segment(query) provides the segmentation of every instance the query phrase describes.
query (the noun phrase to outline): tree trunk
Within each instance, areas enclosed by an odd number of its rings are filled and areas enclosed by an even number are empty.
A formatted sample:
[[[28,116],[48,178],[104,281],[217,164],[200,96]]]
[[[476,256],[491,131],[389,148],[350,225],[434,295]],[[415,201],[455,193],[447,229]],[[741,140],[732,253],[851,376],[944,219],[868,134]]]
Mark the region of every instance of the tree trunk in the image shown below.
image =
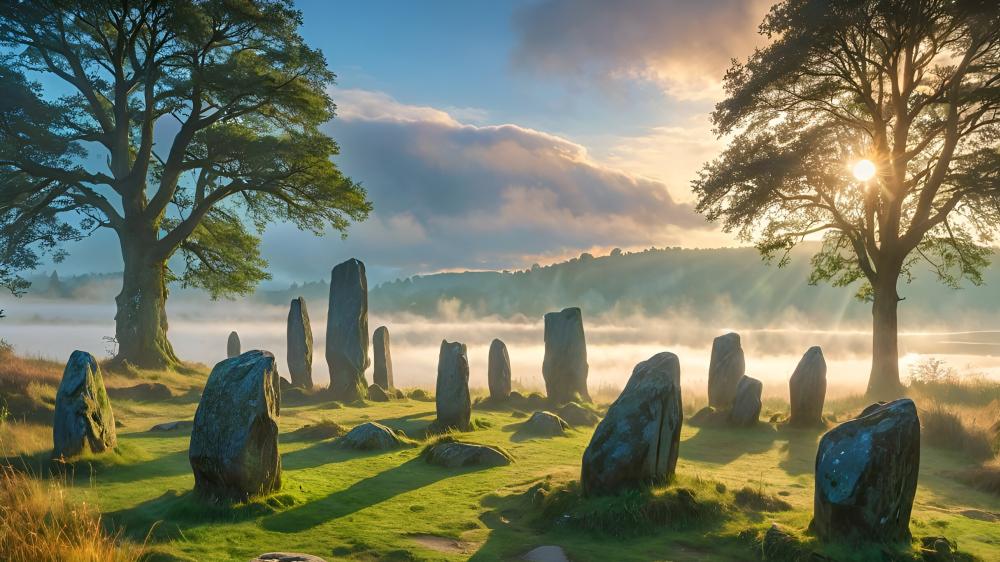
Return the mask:
[[[897,309],[899,300],[896,288],[898,274],[893,274],[893,268],[884,268],[879,271],[879,279],[874,285],[874,300],[872,308],[873,321],[872,366],[866,394],[869,398],[879,400],[889,400],[901,397],[904,391],[899,379]]]
[[[178,366],[179,362],[167,338],[167,322],[165,306],[167,297],[166,282],[166,261],[152,256],[152,249],[156,236],[150,236],[123,234],[121,240],[124,268],[122,290],[116,298],[117,312],[115,317],[118,352],[114,363],[122,364],[127,363],[136,367],[150,369],[166,369]]]

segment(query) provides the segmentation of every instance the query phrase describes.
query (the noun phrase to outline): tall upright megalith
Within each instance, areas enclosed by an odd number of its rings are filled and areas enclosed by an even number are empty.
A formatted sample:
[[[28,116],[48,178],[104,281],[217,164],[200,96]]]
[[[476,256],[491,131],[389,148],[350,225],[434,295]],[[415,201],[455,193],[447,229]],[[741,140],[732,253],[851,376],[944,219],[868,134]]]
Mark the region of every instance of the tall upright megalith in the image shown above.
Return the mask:
[[[350,402],[366,397],[368,387],[364,373],[370,365],[369,350],[367,279],[363,262],[353,258],[333,267],[331,278],[326,340],[326,357],[330,374],[330,390],[335,399]]]
[[[790,410],[789,423],[798,426],[820,426],[824,424],[822,417],[827,385],[827,366],[821,348],[813,345],[803,356],[798,364],[789,381],[790,399]]]
[[[227,357],[230,358],[235,357],[241,354],[241,342],[238,334],[236,331],[232,331],[228,336],[227,345]]]
[[[745,359],[739,335],[731,332],[715,338],[712,346],[708,378],[708,392],[709,406],[719,410],[727,411],[731,409],[734,401],[739,383],[745,373]]]
[[[305,299],[301,296],[291,300],[287,323],[286,351],[290,377],[293,385],[305,388],[313,388],[312,375],[313,336]]]
[[[389,330],[384,326],[380,326],[375,331],[373,335],[373,353],[374,357],[373,366],[373,382],[378,385],[383,389],[387,390],[394,387],[393,369],[391,355]]]
[[[573,306],[558,312],[547,313],[544,317],[544,337],[545,347],[542,370],[548,398],[554,403],[559,404],[581,400],[590,401],[587,385],[588,369],[586,344],[581,309]]]
[[[79,350],[72,353],[66,366],[56,395],[55,412],[53,427],[53,458],[73,457],[86,451],[98,453],[113,449],[117,446],[116,424],[99,365],[91,354]]]
[[[263,494],[279,489],[281,485],[281,462],[278,450],[278,419],[280,408],[279,377],[275,359],[270,352],[254,350],[218,363],[209,376],[194,418],[189,448],[189,459],[195,478],[195,492],[204,497],[242,500],[254,495]]]
[[[443,340],[440,348],[436,387],[436,408],[437,418],[436,425],[440,428],[457,428],[463,430],[470,428],[471,408],[471,401],[468,384],[469,376],[469,365],[466,345],[462,343]]]
[[[491,399],[497,401],[507,400],[511,392],[511,370],[509,357],[506,345],[501,339],[494,339],[491,343],[488,358],[488,385]]]

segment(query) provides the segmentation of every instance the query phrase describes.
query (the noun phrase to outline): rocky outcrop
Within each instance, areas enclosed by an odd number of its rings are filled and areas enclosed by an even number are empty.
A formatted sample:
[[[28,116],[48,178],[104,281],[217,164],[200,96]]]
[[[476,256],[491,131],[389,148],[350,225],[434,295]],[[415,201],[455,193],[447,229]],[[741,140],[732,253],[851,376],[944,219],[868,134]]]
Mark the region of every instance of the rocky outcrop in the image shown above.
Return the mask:
[[[509,465],[513,460],[509,454],[499,448],[491,446],[450,440],[443,440],[427,447],[423,454],[427,462],[449,468],[456,468],[472,466],[484,466],[488,467]]]
[[[189,459],[194,473],[196,494],[206,497],[242,500],[254,495],[269,493],[281,487],[281,463],[278,451],[278,417],[280,409],[280,396],[276,363],[272,353],[254,350],[218,363],[210,374],[196,412],[190,440]]]
[[[488,361],[488,383],[490,395],[490,399],[494,401],[505,401],[509,398],[511,390],[511,370],[509,356],[505,343],[499,339],[494,339],[491,343],[489,350]]]
[[[790,413],[788,423],[797,426],[820,426],[824,424],[822,416],[825,399],[827,366],[820,346],[815,346],[808,349],[799,362],[789,381],[790,401]]]
[[[291,300],[287,323],[286,343],[287,347],[287,361],[292,385],[307,389],[313,388],[312,372],[313,350],[313,336],[305,298],[300,297]]]
[[[749,427],[758,424],[761,408],[762,382],[747,376],[743,376],[738,384],[732,408],[728,415],[728,424],[739,427]]]
[[[369,349],[367,282],[364,263],[353,258],[334,267],[331,276],[329,307],[326,338],[326,357],[330,373],[330,390],[334,399],[349,402],[365,398],[367,385],[364,372],[370,366]]]
[[[678,455],[679,440],[683,416],[680,381],[680,368],[677,356],[668,352],[662,352],[637,365],[624,389],[598,426],[583,456],[581,482],[585,495],[598,495],[614,493],[624,488],[639,487],[647,483],[664,482],[674,474]]]
[[[521,431],[530,435],[551,437],[554,436],[564,435],[567,429],[569,429],[569,424],[554,413],[547,411],[536,411],[531,416],[521,427]]]
[[[435,397],[436,401],[437,420],[436,425],[440,428],[456,428],[464,430],[470,428],[471,408],[471,401],[468,384],[469,376],[469,367],[466,344],[443,340],[440,348]]]
[[[72,353],[66,366],[56,395],[53,428],[53,458],[71,458],[85,452],[100,453],[114,449],[117,445],[116,424],[99,365],[91,354],[77,350]]]
[[[227,342],[227,357],[230,358],[235,357],[241,354],[241,344],[239,336],[236,331],[232,331],[229,336]]]
[[[547,313],[544,317],[544,337],[545,347],[542,370],[548,398],[553,404],[558,405],[573,401],[591,401],[587,386],[588,370],[586,344],[581,309],[574,307],[557,312]]]
[[[728,411],[732,406],[740,380],[745,374],[745,360],[739,334],[733,333],[728,333],[714,339],[711,354],[708,378],[708,393],[709,405],[717,410]]]
[[[822,437],[818,447],[815,470],[814,516],[809,528],[821,539],[831,541],[910,542],[909,520],[917,484],[920,455],[920,426],[916,408],[910,399],[900,399],[890,403],[869,407],[866,414],[837,426]]]
[[[371,384],[367,390],[367,399],[374,402],[387,402],[395,398],[395,393],[391,394],[378,384]]]
[[[410,446],[409,442],[405,440],[391,428],[375,422],[366,422],[355,427],[342,437],[334,441],[337,447],[361,450],[387,450]]]
[[[373,368],[373,382],[386,390],[394,388],[393,370],[390,346],[390,335],[386,326],[381,326],[375,330],[373,337],[373,353],[374,357]]]

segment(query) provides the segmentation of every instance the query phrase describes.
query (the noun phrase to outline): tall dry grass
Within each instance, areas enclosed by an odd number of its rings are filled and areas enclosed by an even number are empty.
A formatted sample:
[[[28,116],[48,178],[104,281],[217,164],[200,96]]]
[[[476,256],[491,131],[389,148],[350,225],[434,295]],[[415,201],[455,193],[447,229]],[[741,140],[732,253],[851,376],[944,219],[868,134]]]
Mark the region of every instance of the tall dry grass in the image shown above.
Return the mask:
[[[86,504],[74,504],[67,499],[64,485],[53,482],[42,482],[7,465],[0,469],[0,559],[10,562],[131,562],[139,560],[143,556],[144,547],[124,540],[119,533],[108,533],[103,526],[99,513]]]

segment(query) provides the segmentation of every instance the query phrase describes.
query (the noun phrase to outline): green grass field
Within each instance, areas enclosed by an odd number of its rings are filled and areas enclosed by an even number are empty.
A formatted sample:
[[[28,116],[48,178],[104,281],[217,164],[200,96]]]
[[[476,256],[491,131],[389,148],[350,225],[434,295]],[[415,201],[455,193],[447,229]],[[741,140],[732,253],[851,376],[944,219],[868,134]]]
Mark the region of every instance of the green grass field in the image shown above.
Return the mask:
[[[75,463],[69,488],[71,499],[99,507],[108,526],[121,528],[128,539],[148,544],[149,560],[245,561],[262,552],[279,550],[307,552],[332,560],[511,560],[540,545],[559,545],[573,561],[718,560],[760,560],[759,547],[751,540],[774,522],[802,536],[810,519],[813,493],[813,463],[820,430],[777,429],[766,422],[749,430],[683,428],[677,484],[692,489],[699,501],[712,502],[719,510],[712,517],[671,523],[650,529],[631,522],[628,508],[601,512],[602,523],[585,528],[537,506],[525,492],[542,481],[555,490],[578,477],[581,457],[593,428],[576,428],[563,438],[526,438],[517,428],[524,418],[513,413],[474,409],[473,416],[483,428],[458,435],[460,439],[501,446],[515,457],[516,463],[501,468],[451,470],[424,463],[419,447],[384,453],[362,453],[337,449],[327,440],[295,430],[327,419],[348,428],[364,421],[378,421],[418,438],[434,417],[434,403],[409,399],[390,403],[344,406],[331,402],[282,407],[280,420],[283,485],[281,492],[238,506],[207,505],[192,496],[193,479],[187,456],[189,432],[148,432],[155,423],[191,418],[198,403],[190,396],[159,403],[115,400],[115,416],[121,421],[119,454]],[[924,447],[911,528],[915,538],[934,534],[956,541],[961,551],[985,560],[1000,560],[1000,498],[958,483],[951,474],[971,465],[960,454]],[[789,503],[793,509],[770,512],[732,502],[733,492],[746,486]],[[866,559],[880,550],[818,545],[803,535],[807,545],[839,560]],[[174,375],[167,380],[177,391],[198,386],[202,374],[192,380]],[[44,450],[18,461],[39,467]],[[604,510],[607,506],[599,502],[579,509]],[[127,382],[108,377],[111,385]]]

